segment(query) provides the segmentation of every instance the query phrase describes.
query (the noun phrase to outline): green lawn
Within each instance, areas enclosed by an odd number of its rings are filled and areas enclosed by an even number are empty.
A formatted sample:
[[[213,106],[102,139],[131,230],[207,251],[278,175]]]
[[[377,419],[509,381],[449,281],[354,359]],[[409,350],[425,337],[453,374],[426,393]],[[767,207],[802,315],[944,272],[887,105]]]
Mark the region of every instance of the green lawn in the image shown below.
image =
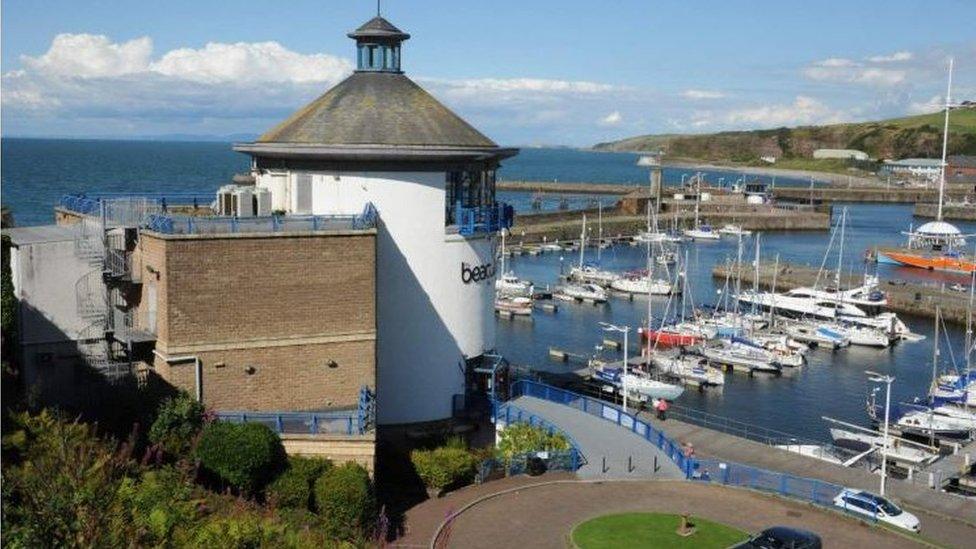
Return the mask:
[[[694,517],[689,520],[698,528],[693,535],[686,537],[677,536],[676,531],[681,522],[681,517],[677,515],[653,513],[625,513],[598,517],[577,525],[572,532],[572,542],[581,549],[673,548],[725,548],[749,538],[746,533],[734,528],[721,524]]]

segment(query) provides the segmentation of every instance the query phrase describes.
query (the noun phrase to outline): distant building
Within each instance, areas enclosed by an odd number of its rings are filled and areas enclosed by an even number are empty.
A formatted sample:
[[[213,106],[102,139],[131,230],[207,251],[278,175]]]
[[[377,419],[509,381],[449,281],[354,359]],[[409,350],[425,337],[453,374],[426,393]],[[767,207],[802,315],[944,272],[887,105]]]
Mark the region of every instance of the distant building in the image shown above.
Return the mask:
[[[976,176],[976,156],[970,155],[954,155],[947,158],[947,177],[952,178],[960,176]]]
[[[941,159],[915,158],[909,158],[898,160],[885,160],[880,170],[882,175],[935,179],[939,176],[941,165]]]
[[[865,161],[870,159],[866,152],[850,149],[827,149],[818,149],[813,152],[813,159],[845,159]]]
[[[774,156],[770,155],[760,156],[760,160],[766,163],[770,164],[774,164],[777,160],[778,159]]]

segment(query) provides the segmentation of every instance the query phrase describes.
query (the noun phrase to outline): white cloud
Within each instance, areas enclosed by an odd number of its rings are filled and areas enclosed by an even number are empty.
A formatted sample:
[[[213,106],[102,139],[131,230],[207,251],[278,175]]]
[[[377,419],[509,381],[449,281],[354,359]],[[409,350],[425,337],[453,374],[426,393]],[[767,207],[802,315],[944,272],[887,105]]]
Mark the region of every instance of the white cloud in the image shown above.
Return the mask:
[[[817,66],[824,67],[851,67],[857,65],[854,61],[844,58],[829,58],[813,63]]]
[[[603,126],[617,126],[623,121],[623,117],[619,111],[614,111],[603,117],[597,122]]]
[[[684,91],[681,95],[688,99],[696,100],[717,99],[724,98],[725,96],[724,92],[717,91],[693,89],[689,89]]]
[[[153,47],[150,37],[142,37],[122,43],[113,43],[105,35],[77,34],[58,34],[53,40],[47,52],[38,57],[22,56],[21,60],[25,66],[35,71],[54,76],[86,78],[119,76],[147,70]]]
[[[453,80],[447,79],[417,78],[419,82],[429,85],[441,95],[452,100],[496,103],[530,101],[546,101],[560,97],[582,97],[606,94],[623,89],[613,85],[588,81],[576,81],[545,79],[521,78],[502,79],[498,78],[468,79]]]
[[[908,106],[908,110],[910,114],[926,114],[940,111],[945,108],[945,100],[943,95],[935,95],[926,101],[920,102],[911,102]]]
[[[889,55],[881,55],[868,57],[867,60],[874,63],[887,63],[908,61],[913,59],[914,57],[913,53],[908,51],[899,51]]]
[[[865,65],[845,58],[829,58],[815,62],[803,70],[803,75],[810,79],[820,81],[857,84],[880,87],[889,87],[905,82],[907,75],[905,70]]]
[[[848,118],[848,113],[833,109],[815,98],[799,95],[792,103],[767,105],[741,108],[717,113],[713,111],[698,111],[692,114],[692,126],[701,128],[706,127],[727,127],[760,128],[832,123],[840,122]]]
[[[294,82],[298,83],[338,81],[352,70],[352,64],[345,59],[325,54],[304,55],[289,50],[277,42],[244,43],[240,42],[232,44],[209,43],[202,49],[181,48],[168,52],[150,67],[153,72],[188,80],[207,83],[248,81],[269,82]]]

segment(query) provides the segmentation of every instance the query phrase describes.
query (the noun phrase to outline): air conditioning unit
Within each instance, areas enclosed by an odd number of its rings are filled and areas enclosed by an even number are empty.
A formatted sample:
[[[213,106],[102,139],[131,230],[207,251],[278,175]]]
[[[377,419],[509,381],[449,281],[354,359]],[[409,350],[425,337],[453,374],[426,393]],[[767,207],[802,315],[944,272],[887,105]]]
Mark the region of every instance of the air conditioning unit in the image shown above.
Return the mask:
[[[235,215],[233,196],[236,186],[232,185],[226,185],[219,188],[217,192],[217,210],[219,215],[226,216],[231,216]]]
[[[234,215],[241,217],[250,217],[254,216],[253,190],[248,187],[238,186],[234,189],[233,196]]]
[[[266,188],[260,187],[254,189],[254,196],[255,212],[257,216],[270,216],[272,213],[272,194],[270,190]]]

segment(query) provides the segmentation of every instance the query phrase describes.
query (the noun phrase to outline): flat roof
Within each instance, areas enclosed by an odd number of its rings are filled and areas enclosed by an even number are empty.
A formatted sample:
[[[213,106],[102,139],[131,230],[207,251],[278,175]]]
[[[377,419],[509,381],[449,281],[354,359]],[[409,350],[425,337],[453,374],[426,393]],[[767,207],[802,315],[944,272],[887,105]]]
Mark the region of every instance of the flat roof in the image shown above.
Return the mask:
[[[27,245],[51,242],[59,242],[72,241],[76,238],[77,232],[74,226],[65,226],[52,224],[48,225],[9,228],[3,230],[3,234],[8,236],[11,240],[12,244],[16,246]]]

